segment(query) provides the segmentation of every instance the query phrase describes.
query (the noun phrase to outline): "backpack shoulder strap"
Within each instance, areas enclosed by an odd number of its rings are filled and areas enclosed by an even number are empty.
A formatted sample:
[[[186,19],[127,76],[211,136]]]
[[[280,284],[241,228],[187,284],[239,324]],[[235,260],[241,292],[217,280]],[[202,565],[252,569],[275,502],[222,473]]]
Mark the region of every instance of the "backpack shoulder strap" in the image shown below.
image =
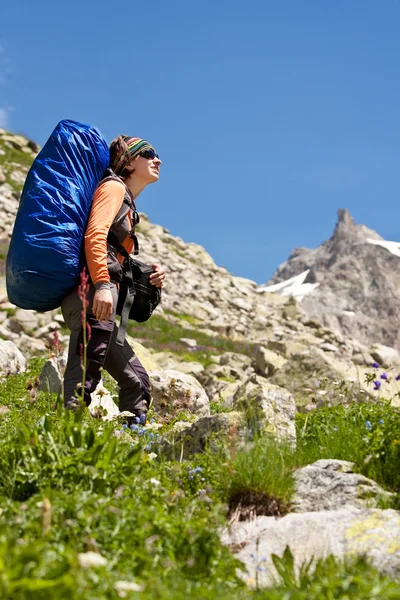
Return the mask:
[[[125,190],[124,198],[120,208],[111,225],[107,240],[120,254],[124,255],[125,250],[119,243],[115,235],[112,231],[114,227],[124,219],[131,210],[132,212],[132,221],[133,225],[129,235],[134,243],[134,254],[139,255],[139,243],[135,231],[135,227],[139,222],[140,219],[136,209],[135,203],[131,192],[123,180],[119,177],[109,168],[105,171],[103,179],[99,183],[98,187],[108,181],[113,180],[120,182],[124,186]]]

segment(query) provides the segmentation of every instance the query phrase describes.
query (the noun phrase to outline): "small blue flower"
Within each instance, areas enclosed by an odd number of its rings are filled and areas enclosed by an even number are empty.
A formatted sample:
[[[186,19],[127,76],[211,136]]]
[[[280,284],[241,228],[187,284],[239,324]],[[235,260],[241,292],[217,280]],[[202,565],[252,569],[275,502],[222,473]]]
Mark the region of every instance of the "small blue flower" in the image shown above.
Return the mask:
[[[122,427],[124,429],[128,428],[128,425],[127,424],[123,424]]]
[[[145,449],[148,453],[151,449],[151,446],[149,445],[148,444],[145,448]]]
[[[377,380],[376,380],[372,383],[374,383],[374,389],[375,391],[379,390],[381,386],[381,382]]]
[[[380,378],[384,380],[387,380],[388,377],[386,372],[385,372],[381,374]]]
[[[135,421],[138,425],[140,423],[140,419],[137,415],[135,418]]]
[[[155,422],[155,420],[153,417],[150,421],[150,425],[151,424]]]
[[[372,430],[372,424],[368,419],[365,423],[368,430]]]
[[[373,362],[375,363],[372,363],[372,367],[376,369],[377,369],[379,368],[379,364],[377,362]]]
[[[379,424],[383,424],[384,422],[383,418],[382,420],[381,418],[379,421]]]

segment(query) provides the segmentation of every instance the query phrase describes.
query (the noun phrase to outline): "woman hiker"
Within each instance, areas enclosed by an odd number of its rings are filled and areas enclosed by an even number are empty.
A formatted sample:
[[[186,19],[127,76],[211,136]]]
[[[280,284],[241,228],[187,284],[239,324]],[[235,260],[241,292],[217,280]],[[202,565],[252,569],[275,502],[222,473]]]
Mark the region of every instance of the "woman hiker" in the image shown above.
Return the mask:
[[[91,333],[87,349],[87,365],[83,397],[87,407],[91,401],[91,393],[97,388],[103,367],[119,384],[119,410],[132,412],[137,420],[144,424],[150,401],[150,386],[148,374],[126,340],[120,346],[117,342],[118,328],[115,321],[118,296],[118,282],[121,275],[124,258],[114,246],[122,245],[129,255],[137,244],[134,228],[139,219],[135,205],[136,198],[148,184],[158,181],[161,161],[152,145],[145,140],[121,135],[110,144],[110,165],[94,194],[84,242],[86,262],[90,277],[89,283],[87,317]],[[64,298],[62,305],[63,318],[71,332],[67,364],[64,379],[64,405],[73,410],[79,406],[82,383],[81,357],[83,336],[82,325],[82,302],[78,287]],[[159,288],[163,286],[165,278],[164,270],[159,265],[153,265],[154,272],[150,277],[151,284]],[[116,242],[113,247],[111,240]]]

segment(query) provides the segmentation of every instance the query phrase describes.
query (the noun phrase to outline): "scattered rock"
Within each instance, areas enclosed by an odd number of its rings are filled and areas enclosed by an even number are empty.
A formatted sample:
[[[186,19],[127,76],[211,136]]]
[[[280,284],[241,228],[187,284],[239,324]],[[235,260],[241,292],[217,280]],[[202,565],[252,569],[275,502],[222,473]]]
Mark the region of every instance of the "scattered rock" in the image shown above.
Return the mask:
[[[184,344],[191,348],[193,348],[197,346],[198,345],[196,340],[191,338],[180,338],[180,340],[179,341]]]
[[[277,371],[286,363],[286,359],[281,356],[275,352],[267,348],[263,347],[259,347],[256,354],[255,359],[255,367],[257,372],[262,375],[266,377],[270,377]]]
[[[381,366],[385,368],[400,364],[400,356],[399,352],[395,349],[381,344],[375,344],[371,349],[371,355],[376,362]]]

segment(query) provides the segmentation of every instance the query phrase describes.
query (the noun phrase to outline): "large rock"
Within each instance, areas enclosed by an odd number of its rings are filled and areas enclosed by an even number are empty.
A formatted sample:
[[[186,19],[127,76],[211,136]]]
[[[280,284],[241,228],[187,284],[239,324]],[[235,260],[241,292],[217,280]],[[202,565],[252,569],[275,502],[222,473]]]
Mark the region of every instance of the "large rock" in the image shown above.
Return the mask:
[[[243,414],[239,412],[233,412],[227,413],[221,413],[200,418],[192,423],[186,423],[184,427],[171,431],[161,443],[164,453],[168,458],[176,460],[187,459],[193,454],[203,452],[206,448],[215,445],[216,449],[223,436],[228,434],[236,438],[244,434],[246,429]]]
[[[353,472],[353,463],[341,460],[321,459],[296,471],[294,475],[296,488],[291,511],[298,512],[305,512],[329,510],[338,510],[346,507],[369,508],[378,506],[379,501],[390,496],[375,482],[358,473]]]
[[[255,427],[261,425],[265,430],[281,439],[286,440],[294,444],[296,440],[295,419],[296,408],[293,396],[285,389],[270,383],[263,378],[259,376],[254,375],[235,392],[232,407],[236,410],[240,410],[244,411],[248,419]]]
[[[136,355],[148,373],[155,371],[159,371],[160,367],[156,360],[153,357],[150,351],[132,337],[127,334],[126,338],[128,342],[131,346]]]
[[[238,559],[244,563],[245,570],[243,576],[246,582],[252,586],[256,580],[261,587],[271,585],[277,574],[271,559],[272,554],[282,556],[287,546],[293,554],[296,568],[314,559],[325,558],[330,554],[342,560],[347,557],[364,556],[380,571],[394,578],[400,577],[400,511],[391,510],[344,508],[345,509],[317,512],[311,512],[299,514],[291,513],[280,519],[261,516],[251,521],[235,523],[221,534],[223,542],[229,546]]]
[[[152,372],[150,377],[151,385],[151,392],[154,409],[162,413],[175,413],[181,410],[189,410],[197,416],[208,416],[210,412],[209,400],[203,388],[194,376],[174,370],[167,370]]]
[[[26,370],[26,362],[25,358],[15,344],[11,341],[0,340],[0,376],[6,376],[22,372]]]
[[[63,377],[62,372],[62,367],[57,359],[58,358],[53,357],[46,361],[39,376],[40,386],[40,390],[51,393],[60,393],[61,391]],[[65,368],[65,364],[63,361],[63,365]]]

